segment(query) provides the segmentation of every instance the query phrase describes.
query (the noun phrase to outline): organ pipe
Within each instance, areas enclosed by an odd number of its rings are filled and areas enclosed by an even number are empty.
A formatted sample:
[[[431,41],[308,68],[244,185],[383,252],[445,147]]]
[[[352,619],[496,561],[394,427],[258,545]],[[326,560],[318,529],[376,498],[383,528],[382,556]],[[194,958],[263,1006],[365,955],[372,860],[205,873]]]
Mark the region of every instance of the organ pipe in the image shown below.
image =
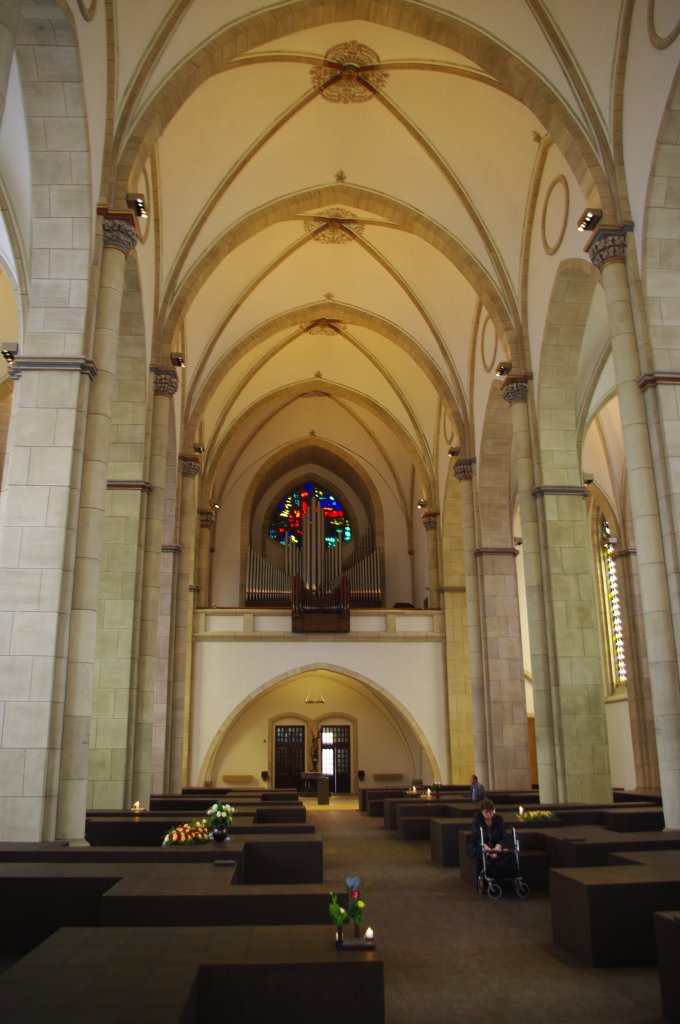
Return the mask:
[[[318,599],[337,605],[342,603],[339,589],[345,579],[348,598],[353,605],[372,607],[380,606],[382,602],[379,559],[369,530],[355,542],[353,552],[345,558],[341,541],[331,547],[326,544],[324,511],[318,500],[313,500],[307,509],[303,523],[303,542],[301,546],[288,535],[284,555],[284,569],[279,569],[252,549],[248,551],[246,583],[246,604],[288,606],[294,598],[294,578],[299,578],[299,599],[303,604],[309,599],[318,608]]]

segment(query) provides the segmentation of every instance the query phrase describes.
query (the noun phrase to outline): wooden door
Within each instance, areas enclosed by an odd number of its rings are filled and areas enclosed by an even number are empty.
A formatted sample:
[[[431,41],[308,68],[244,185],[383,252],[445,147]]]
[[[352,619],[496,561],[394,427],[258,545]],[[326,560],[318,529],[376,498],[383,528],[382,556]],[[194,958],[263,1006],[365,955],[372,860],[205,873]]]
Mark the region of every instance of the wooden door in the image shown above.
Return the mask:
[[[330,725],[321,727],[320,737],[321,747],[321,770],[323,774],[331,776],[331,790],[336,793],[351,793],[351,785],[350,768],[351,764],[350,725]]]
[[[301,785],[301,774],[304,770],[304,748],[305,728],[301,725],[276,725],[275,730],[275,773],[274,788],[294,788],[299,789]]]

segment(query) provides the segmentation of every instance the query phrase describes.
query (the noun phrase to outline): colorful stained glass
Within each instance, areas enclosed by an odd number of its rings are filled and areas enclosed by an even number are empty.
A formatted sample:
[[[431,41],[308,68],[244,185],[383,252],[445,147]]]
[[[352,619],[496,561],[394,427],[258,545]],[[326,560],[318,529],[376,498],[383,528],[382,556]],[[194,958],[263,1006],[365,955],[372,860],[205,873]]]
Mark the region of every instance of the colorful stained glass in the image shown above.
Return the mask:
[[[616,538],[612,536],[608,521],[604,517],[601,524],[602,536],[602,550],[607,603],[607,615],[609,630],[609,643],[612,660],[615,687],[621,686],[627,682],[627,676],[625,652],[617,567],[614,557]]]
[[[270,522],[269,535],[271,539],[285,545],[288,537],[293,544],[303,545],[303,529],[306,515],[315,497],[324,514],[324,536],[327,547],[331,548],[342,542],[350,541],[352,535],[350,522],[342,506],[335,497],[313,482],[309,481],[293,490],[279,502]]]

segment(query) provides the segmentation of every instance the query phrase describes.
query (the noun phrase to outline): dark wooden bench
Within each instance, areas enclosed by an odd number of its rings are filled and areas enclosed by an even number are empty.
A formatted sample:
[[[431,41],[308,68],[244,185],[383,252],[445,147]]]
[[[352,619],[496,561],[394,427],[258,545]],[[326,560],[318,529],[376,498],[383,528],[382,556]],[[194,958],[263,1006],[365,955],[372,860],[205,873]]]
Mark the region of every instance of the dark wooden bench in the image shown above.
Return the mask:
[[[209,924],[320,923],[328,921],[328,884],[323,882],[323,842],[317,837],[288,840],[276,837],[265,838],[226,845],[216,855],[215,844],[162,848],[174,853],[173,859],[150,857],[136,850],[136,859],[117,860],[117,850],[110,851],[108,860],[90,856],[88,847],[42,849],[43,860],[5,860],[0,863],[0,902],[13,927],[2,930],[0,950],[7,955],[21,954],[61,926],[108,924]],[[213,847],[211,861],[199,859],[193,851],[206,853],[207,846]]]
[[[601,823],[604,827],[615,831],[626,832],[659,831],[663,829],[665,823],[663,811],[660,807],[633,806],[625,804],[603,810]]]
[[[347,999],[329,998],[329,992],[352,992],[351,1019],[358,1024],[385,1024],[383,963],[374,951],[347,953],[337,952],[329,925],[301,927],[199,927],[189,930],[179,927],[151,928],[63,928],[0,977],[0,1004],[11,1021],[58,1020],[124,1020],[129,1024],[214,1024],[227,1018],[243,1024],[257,1024],[275,1020],[281,1024],[317,1024],[321,1007],[325,1024],[347,1024]]]
[[[666,830],[662,832],[645,832],[633,833],[615,832],[598,825],[569,825],[540,831],[541,843],[549,856],[551,868],[591,867],[608,865],[613,854],[634,851],[671,850],[680,849],[680,830]]]
[[[86,816],[85,839],[93,845],[116,846],[141,846],[160,845],[165,834],[175,826],[194,817],[163,813],[148,812],[137,816],[123,815]],[[277,834],[303,835],[314,833],[314,826],[303,821],[257,822],[254,814],[237,814],[229,828],[230,836]]]
[[[680,851],[661,851],[658,856],[651,851],[617,858],[620,862],[611,866],[551,870],[550,890],[553,936],[556,943],[593,967],[625,966],[657,962],[654,914],[680,905]]]
[[[680,1021],[680,909],[672,912],[658,912],[654,914],[655,937],[663,1016],[667,1021]]]

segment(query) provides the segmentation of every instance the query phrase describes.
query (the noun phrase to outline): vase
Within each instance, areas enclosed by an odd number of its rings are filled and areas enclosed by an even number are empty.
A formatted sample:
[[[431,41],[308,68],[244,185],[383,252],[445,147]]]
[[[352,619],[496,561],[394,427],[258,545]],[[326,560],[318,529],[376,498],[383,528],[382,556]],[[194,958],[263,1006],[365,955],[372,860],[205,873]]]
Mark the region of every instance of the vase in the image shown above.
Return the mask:
[[[344,943],[343,928],[342,924],[336,927],[336,931],[335,940],[336,948],[341,949]]]
[[[224,842],[227,837],[227,827],[223,825],[215,825],[212,830],[212,837],[214,841],[219,843]]]

